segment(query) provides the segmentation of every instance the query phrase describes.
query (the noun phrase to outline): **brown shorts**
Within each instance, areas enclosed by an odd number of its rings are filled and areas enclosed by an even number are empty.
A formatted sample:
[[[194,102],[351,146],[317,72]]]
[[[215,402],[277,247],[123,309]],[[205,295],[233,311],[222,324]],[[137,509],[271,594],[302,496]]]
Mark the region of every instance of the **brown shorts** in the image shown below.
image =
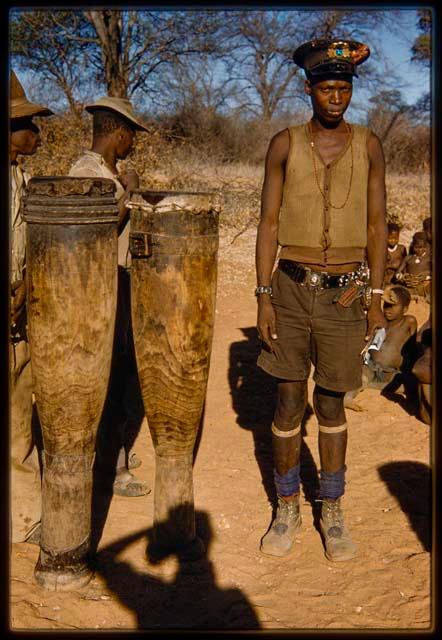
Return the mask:
[[[333,298],[340,292],[338,288],[314,290],[294,282],[284,273],[277,268],[273,274],[272,283],[273,293],[272,302],[276,315],[276,324],[277,340],[272,340],[273,353],[264,342],[257,364],[265,371],[276,378],[297,381],[308,379],[312,362],[315,368],[313,379],[320,386],[329,390],[343,392],[352,390],[361,386],[362,362],[361,352],[364,347],[367,322],[360,298],[355,300],[351,306],[346,308],[337,303],[333,303]]]

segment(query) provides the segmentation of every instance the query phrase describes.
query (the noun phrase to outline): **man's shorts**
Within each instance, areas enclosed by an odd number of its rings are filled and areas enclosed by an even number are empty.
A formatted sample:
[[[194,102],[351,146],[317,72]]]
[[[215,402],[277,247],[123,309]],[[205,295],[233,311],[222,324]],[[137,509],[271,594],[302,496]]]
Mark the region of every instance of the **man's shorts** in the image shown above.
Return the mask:
[[[347,309],[333,300],[342,289],[337,288],[314,290],[294,282],[288,275],[276,269],[272,278],[272,302],[276,317],[276,327],[277,339],[272,341],[273,353],[264,342],[257,364],[265,371],[274,377],[294,381],[308,380],[312,362],[315,368],[313,379],[319,386],[333,391],[344,392],[359,388],[362,383],[362,358],[360,354],[364,347],[367,322],[360,298],[356,299]]]

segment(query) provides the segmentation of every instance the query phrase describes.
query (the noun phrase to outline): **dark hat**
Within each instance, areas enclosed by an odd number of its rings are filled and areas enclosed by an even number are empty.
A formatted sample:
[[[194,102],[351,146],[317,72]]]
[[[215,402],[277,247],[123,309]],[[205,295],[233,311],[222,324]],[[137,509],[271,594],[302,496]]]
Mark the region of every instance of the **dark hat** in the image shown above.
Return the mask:
[[[53,115],[53,112],[45,106],[33,103],[28,100],[22,86],[13,70],[12,69],[10,80],[10,119],[31,118],[34,116],[48,116]]]
[[[340,39],[316,39],[303,44],[296,49],[293,55],[294,62],[299,66],[305,70],[307,78],[314,79],[319,76],[330,75],[336,75],[357,76],[356,70],[356,66],[364,62],[370,56],[370,51],[367,45],[352,40]]]

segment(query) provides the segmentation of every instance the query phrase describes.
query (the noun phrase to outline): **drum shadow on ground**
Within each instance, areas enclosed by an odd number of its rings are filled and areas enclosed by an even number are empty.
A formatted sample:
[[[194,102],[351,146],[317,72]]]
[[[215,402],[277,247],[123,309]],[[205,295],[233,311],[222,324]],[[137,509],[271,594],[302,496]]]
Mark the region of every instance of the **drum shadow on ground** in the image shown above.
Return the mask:
[[[113,394],[112,389],[116,387],[110,383],[97,434],[97,453],[93,471],[92,524],[91,540],[92,548],[96,549],[99,543],[107,517],[113,495],[113,483],[115,479],[117,462],[122,439],[128,452],[131,450],[140,430],[145,414],[137,371],[133,368],[127,372],[127,383],[123,394]],[[136,499],[127,496],[127,500]]]
[[[402,461],[388,463],[377,468],[381,479],[387,486],[390,492],[397,500],[402,510],[407,516],[411,526],[416,533],[425,551],[431,551],[431,524],[432,520],[431,503],[431,470],[428,465],[414,461]]]
[[[240,328],[246,339],[231,344],[229,356],[229,370],[228,375],[233,408],[237,415],[237,424],[242,428],[251,431],[254,439],[255,455],[261,474],[264,487],[271,505],[276,509],[277,500],[274,486],[273,469],[271,426],[276,405],[277,391],[277,380],[263,371],[256,363],[261,348],[261,344],[256,327]],[[319,486],[318,481],[317,468],[310,450],[304,439],[301,448],[301,471],[302,487],[307,501],[311,504],[315,520],[318,512],[315,500]],[[306,436],[306,425],[313,412],[312,407],[308,404],[301,424],[302,430],[302,436]]]
[[[238,588],[224,589],[217,586],[215,570],[210,558],[210,546],[213,539],[212,527],[208,514],[202,511],[196,511],[197,533],[205,543],[206,553],[203,558],[196,561],[186,561],[176,550],[163,553],[161,557],[152,557],[148,544],[147,557],[150,564],[158,564],[172,556],[176,556],[179,568],[173,581],[166,581],[151,573],[139,573],[127,562],[117,558],[128,546],[143,538],[151,539],[153,528],[141,530],[103,548],[98,553],[93,564],[93,570],[105,580],[107,588],[113,592],[121,603],[136,615],[138,629],[260,629],[260,623],[251,605],[243,593]]]

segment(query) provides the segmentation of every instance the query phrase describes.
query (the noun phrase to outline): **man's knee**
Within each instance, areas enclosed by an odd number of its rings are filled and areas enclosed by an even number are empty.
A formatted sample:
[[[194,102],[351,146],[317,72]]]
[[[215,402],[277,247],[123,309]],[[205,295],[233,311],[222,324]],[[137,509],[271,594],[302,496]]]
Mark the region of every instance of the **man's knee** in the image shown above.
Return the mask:
[[[290,430],[294,426],[300,423],[304,414],[307,403],[307,384],[305,380],[300,382],[280,383],[278,386],[278,400],[275,415],[275,423],[282,429],[286,428]]]
[[[335,392],[316,386],[313,395],[313,400],[314,408],[319,424],[326,426],[336,426],[345,422],[344,400],[345,392]]]

